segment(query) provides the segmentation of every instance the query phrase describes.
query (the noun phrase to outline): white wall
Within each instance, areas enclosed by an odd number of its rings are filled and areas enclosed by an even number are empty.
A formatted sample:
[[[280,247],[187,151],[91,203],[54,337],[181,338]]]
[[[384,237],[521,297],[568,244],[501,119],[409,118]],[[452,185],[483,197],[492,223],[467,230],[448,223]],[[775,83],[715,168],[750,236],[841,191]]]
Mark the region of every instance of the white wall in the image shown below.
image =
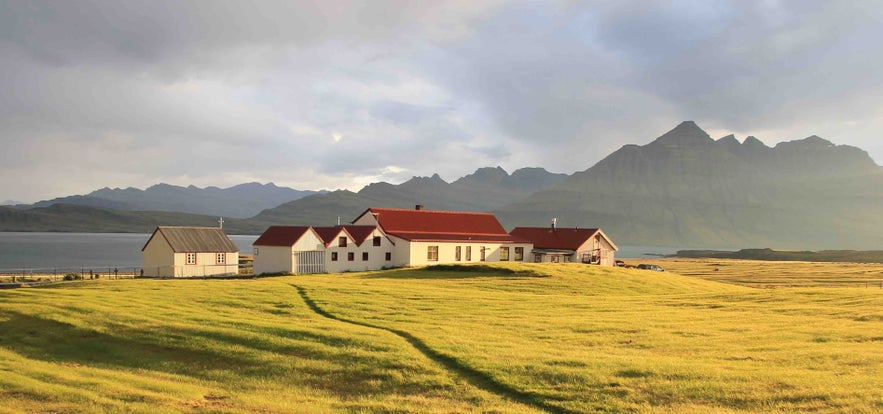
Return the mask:
[[[292,248],[285,246],[253,246],[258,249],[258,253],[254,255],[253,274],[258,275],[269,273],[293,273],[292,252]]]
[[[326,271],[330,273],[337,273],[349,271],[357,271],[378,270],[384,267],[395,267],[395,258],[394,245],[379,229],[375,229],[371,235],[359,246],[343,230],[336,236],[326,250],[325,257]],[[347,247],[339,247],[339,237],[347,237]],[[380,246],[373,246],[373,237],[380,237]],[[354,261],[348,261],[348,253],[353,253]],[[387,261],[385,257],[387,252],[391,253],[391,260]],[[337,252],[337,261],[332,261],[332,254]],[[363,260],[363,253],[368,253],[368,260]]]
[[[325,251],[324,243],[311,229],[302,235],[292,246],[279,246],[253,245],[259,251],[254,256],[254,274],[259,275],[267,273],[294,273],[296,264],[294,261],[294,252],[311,251]]]
[[[407,254],[408,262],[403,266],[419,266],[439,264],[472,263],[481,262],[481,252],[483,247],[485,250],[487,262],[498,262],[500,258],[500,247],[508,247],[510,251],[509,261],[515,261],[515,247],[522,247],[524,251],[523,261],[532,261],[532,256],[530,256],[531,244],[525,244],[521,243],[513,244],[487,243],[439,242],[410,242]],[[438,246],[438,261],[428,261],[428,246]],[[461,246],[461,261],[456,261],[456,247]],[[471,260],[466,260],[466,253],[467,247],[471,247]]]
[[[159,232],[156,232],[150,240],[148,245],[143,250],[144,275],[154,277],[169,277],[174,276],[174,270],[175,262],[174,253],[167,241]]]

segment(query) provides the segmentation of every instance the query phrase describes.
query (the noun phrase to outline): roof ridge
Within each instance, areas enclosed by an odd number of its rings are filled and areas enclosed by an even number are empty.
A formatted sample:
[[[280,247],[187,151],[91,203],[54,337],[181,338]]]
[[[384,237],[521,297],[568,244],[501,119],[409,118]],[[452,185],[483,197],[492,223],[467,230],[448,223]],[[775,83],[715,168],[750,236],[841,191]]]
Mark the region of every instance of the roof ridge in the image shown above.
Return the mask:
[[[451,232],[429,231],[411,231],[394,231],[389,234],[437,234],[460,235],[477,235],[481,236],[488,235],[509,235],[505,231],[501,233],[487,233],[465,232]]]
[[[420,210],[400,208],[378,208],[372,207],[367,210],[382,210],[402,212],[429,213],[457,214],[485,215],[489,215],[493,216],[495,214],[488,212],[474,212],[460,211],[438,210]]]

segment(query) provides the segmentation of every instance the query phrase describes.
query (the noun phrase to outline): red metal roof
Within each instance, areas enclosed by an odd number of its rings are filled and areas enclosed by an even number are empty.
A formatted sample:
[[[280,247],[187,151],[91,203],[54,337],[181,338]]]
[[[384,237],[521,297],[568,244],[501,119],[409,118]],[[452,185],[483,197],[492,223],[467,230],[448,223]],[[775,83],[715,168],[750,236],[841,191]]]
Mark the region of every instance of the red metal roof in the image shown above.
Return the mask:
[[[265,246],[293,246],[306,232],[310,230],[310,226],[270,226],[252,245]]]
[[[487,213],[442,211],[381,208],[371,208],[361,215],[370,213],[374,215],[385,233],[407,240],[436,241],[477,241],[500,242],[519,242],[522,241],[508,234],[493,214]]]
[[[356,245],[361,245],[373,232],[378,227],[367,225],[339,225],[341,226],[318,227],[314,227],[314,229],[327,246],[334,242],[336,237],[340,234],[341,231],[344,231],[355,241]]]
[[[600,231],[596,228],[557,228],[553,229],[549,227],[517,227],[510,232],[511,235],[533,242],[535,249],[553,249],[576,250]]]

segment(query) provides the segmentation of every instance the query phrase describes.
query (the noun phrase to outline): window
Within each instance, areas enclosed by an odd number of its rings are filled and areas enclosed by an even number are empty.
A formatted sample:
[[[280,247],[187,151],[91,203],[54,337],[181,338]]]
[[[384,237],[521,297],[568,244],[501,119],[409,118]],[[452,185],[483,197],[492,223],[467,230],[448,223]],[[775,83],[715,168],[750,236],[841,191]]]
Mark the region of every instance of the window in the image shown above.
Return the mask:
[[[481,247],[480,250],[480,261],[486,261],[486,252],[487,248],[485,247]]]
[[[386,252],[385,255],[385,260],[387,261],[391,261],[391,252]]]
[[[186,264],[189,265],[195,265],[197,262],[197,257],[196,253],[186,253]]]
[[[456,246],[455,249],[455,261],[461,261],[461,246]]]
[[[524,248],[522,247],[515,247],[514,252],[514,260],[517,261],[523,261],[524,259]]]
[[[534,262],[538,263],[542,262],[542,255],[540,254],[535,254],[534,257]]]
[[[430,261],[438,261],[438,246],[428,246],[427,249],[427,260]]]
[[[560,261],[560,257],[557,255],[552,255],[550,258],[550,262],[555,263],[559,263]]]
[[[338,252],[331,252],[331,261],[338,261]]]
[[[347,256],[347,260],[350,261],[354,261],[354,260],[355,255],[354,252],[348,252]]]
[[[499,260],[502,261],[508,261],[509,259],[509,254],[510,248],[508,247],[501,247],[500,250],[500,256]]]
[[[254,247],[253,250],[253,255],[257,256],[259,253],[259,249],[258,247]]]
[[[347,239],[345,236],[341,236],[340,238],[339,236],[339,247],[347,247]]]
[[[216,264],[225,264],[226,254],[224,253],[217,253],[216,256]]]
[[[362,260],[364,261],[368,261],[369,259],[369,253],[367,252],[363,252],[362,255]]]
[[[381,237],[379,236],[375,236],[373,239],[373,246],[381,246]]]
[[[471,246],[467,246],[466,248],[466,252],[465,259],[467,262],[472,260],[471,250],[472,252]]]

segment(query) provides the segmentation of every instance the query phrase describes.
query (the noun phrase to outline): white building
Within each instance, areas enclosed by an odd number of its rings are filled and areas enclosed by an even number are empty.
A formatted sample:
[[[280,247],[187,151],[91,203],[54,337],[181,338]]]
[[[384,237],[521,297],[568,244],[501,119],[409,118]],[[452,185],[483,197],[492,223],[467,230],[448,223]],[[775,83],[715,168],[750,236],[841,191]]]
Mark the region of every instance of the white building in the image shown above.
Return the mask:
[[[195,277],[225,275],[238,275],[239,250],[220,228],[206,227],[185,227],[159,226],[153,233],[142,249],[144,264],[144,276],[165,277]]]
[[[308,226],[270,226],[253,244],[253,269],[255,275],[268,274],[287,274],[320,273],[325,272],[324,262],[325,250],[325,242],[313,228]]]
[[[448,263],[457,263],[511,261],[523,261],[532,248],[531,243],[508,234],[493,214],[487,213],[439,211],[426,210],[420,204],[414,209],[369,208],[353,221],[357,225],[376,225],[387,235],[394,245],[393,258],[393,266],[418,266]]]
[[[532,245],[528,242],[506,233],[494,215],[487,213],[430,211],[418,206],[415,210],[378,208],[368,209],[355,220],[353,225],[326,227],[292,226],[271,226],[254,243],[254,274],[289,273],[293,274],[377,270],[389,267],[419,266],[437,264],[494,261],[528,261]]]
[[[558,228],[554,225],[550,227],[517,227],[510,232],[513,236],[532,242],[533,248],[531,252],[533,256],[530,260],[536,262],[577,262],[610,266],[615,266],[615,252],[619,249],[601,229],[593,228]]]

